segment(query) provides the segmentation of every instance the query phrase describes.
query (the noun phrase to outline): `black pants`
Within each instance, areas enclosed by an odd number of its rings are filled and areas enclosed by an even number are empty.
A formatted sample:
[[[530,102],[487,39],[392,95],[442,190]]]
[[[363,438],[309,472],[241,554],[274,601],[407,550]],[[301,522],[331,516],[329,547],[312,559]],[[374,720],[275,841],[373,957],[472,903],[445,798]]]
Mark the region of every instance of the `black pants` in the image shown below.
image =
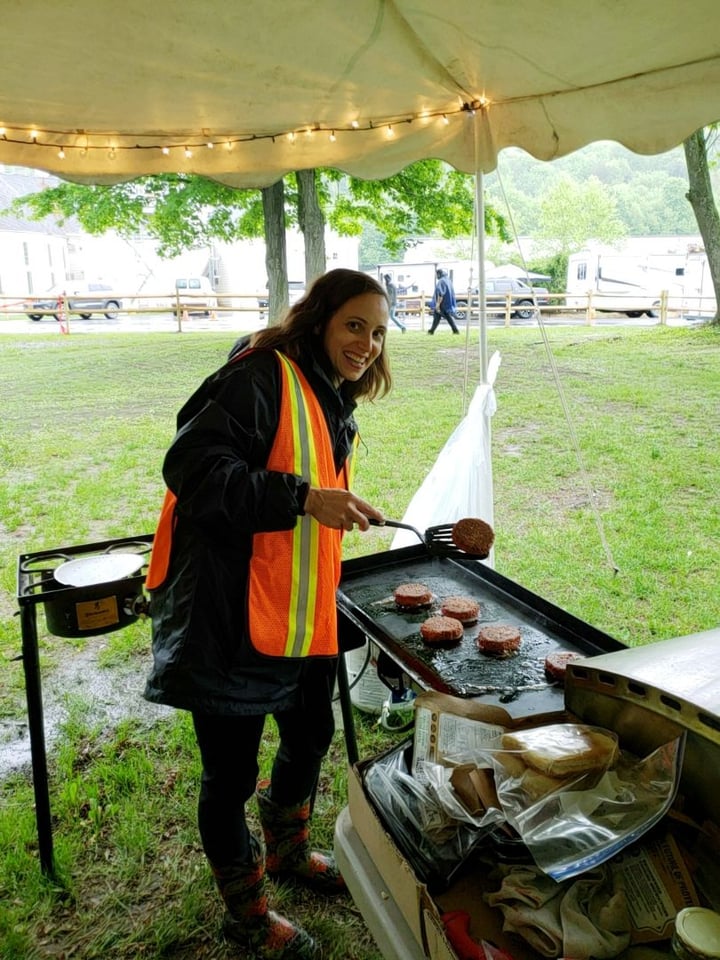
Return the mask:
[[[202,772],[198,811],[198,825],[205,854],[211,863],[220,867],[246,862],[249,856],[249,836],[245,815],[245,804],[255,791],[258,774],[258,754],[267,715],[221,716],[193,713],[194,728],[202,760]],[[334,733],[332,698],[337,667],[337,659],[310,661],[304,668],[296,705],[273,715],[281,738],[271,772],[272,800],[281,806],[292,806],[303,802],[314,795],[322,761],[330,746]]]
[[[449,311],[442,309],[442,310],[433,312],[433,319],[431,327],[429,331],[430,333],[434,333],[443,317],[447,321],[454,333],[459,333],[459,331],[452,315]]]

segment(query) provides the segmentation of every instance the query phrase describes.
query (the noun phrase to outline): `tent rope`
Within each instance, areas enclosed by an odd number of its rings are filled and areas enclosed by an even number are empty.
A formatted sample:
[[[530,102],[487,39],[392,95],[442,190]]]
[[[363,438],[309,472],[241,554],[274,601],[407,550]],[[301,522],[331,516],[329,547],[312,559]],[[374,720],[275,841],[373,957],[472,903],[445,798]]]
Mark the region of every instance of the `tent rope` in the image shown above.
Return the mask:
[[[599,538],[609,565],[615,575],[620,571],[616,564],[606,535],[602,517],[597,504],[597,492],[591,482],[582,453],[555,359],[551,347],[546,327],[533,289],[534,309],[555,385],[565,419],[572,448],[574,452],[583,485],[586,491],[597,529]],[[498,167],[496,171],[499,186],[507,212],[512,234],[526,275],[526,283],[532,288],[528,275],[529,270],[519,242],[518,235],[500,172]]]

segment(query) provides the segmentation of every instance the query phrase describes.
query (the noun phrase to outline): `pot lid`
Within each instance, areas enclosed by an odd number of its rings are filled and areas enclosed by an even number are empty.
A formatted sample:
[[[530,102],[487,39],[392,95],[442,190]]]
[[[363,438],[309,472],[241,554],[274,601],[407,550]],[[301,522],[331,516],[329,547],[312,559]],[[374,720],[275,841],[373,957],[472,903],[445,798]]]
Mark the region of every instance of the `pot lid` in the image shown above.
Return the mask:
[[[74,559],[61,564],[54,572],[55,579],[62,584],[75,587],[88,586],[111,582],[125,578],[137,572],[142,566],[144,561],[142,556],[132,553],[110,553]]]

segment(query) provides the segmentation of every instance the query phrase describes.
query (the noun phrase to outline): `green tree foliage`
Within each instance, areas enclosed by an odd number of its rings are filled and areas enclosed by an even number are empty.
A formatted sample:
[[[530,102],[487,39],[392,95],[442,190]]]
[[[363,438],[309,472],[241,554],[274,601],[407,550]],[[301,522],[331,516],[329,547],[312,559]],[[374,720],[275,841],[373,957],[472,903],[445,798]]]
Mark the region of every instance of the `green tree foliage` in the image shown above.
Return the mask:
[[[400,257],[406,237],[422,235],[448,238],[471,235],[474,229],[474,179],[436,160],[425,160],[413,164],[391,177],[381,180],[347,179],[333,206],[328,218],[329,224],[341,234],[359,233],[362,223],[373,225],[382,236],[385,249],[393,257]],[[489,204],[485,211],[485,232],[509,239],[504,218]]]
[[[541,226],[542,204],[561,178],[569,178],[578,184],[585,184],[591,176],[597,178],[616,203],[616,212],[628,236],[698,234],[698,227],[687,199],[687,171],[682,146],[660,155],[644,156],[635,154],[618,144],[606,141],[591,144],[584,148],[550,163],[536,160],[520,149],[512,148],[502,151],[497,172],[485,176],[486,192],[489,202],[511,219],[519,236],[538,236]],[[711,168],[711,178],[716,190],[720,189],[720,170]]]
[[[541,217],[538,236],[546,240],[549,248],[555,252],[567,253],[580,248],[588,239],[609,243],[615,242],[625,234],[625,229],[616,212],[616,203],[597,177],[592,176],[584,183],[578,183],[565,176],[547,193],[541,205]]]
[[[206,178],[193,175],[163,174],[109,186],[86,186],[65,182],[14,201],[14,209],[39,219],[51,214],[62,222],[74,216],[91,235],[113,229],[126,236],[146,235],[156,240],[159,255],[170,257],[190,248],[208,245],[213,239],[225,242],[264,235],[263,208],[260,190],[232,188]],[[395,255],[400,251],[407,235],[432,234],[449,237],[472,232],[474,203],[473,178],[453,170],[440,161],[429,160],[413,164],[395,176],[381,181],[361,181],[333,171],[324,171],[316,179],[318,201],[327,221],[341,235],[360,235],[367,224],[377,228],[387,251]],[[295,174],[285,177],[285,227],[298,223],[298,192]],[[486,211],[486,230],[504,235],[504,220],[491,208]]]
[[[13,205],[14,209],[40,219],[51,214],[62,224],[73,216],[88,233],[97,235],[112,229],[124,236],[146,235],[156,240],[159,254],[165,257],[175,256],[185,250],[208,245],[211,240],[232,241],[242,237],[258,237],[263,235],[263,213],[260,190],[238,190],[199,176],[189,175],[166,174],[140,178],[130,182],[107,186],[88,186],[62,182],[43,191],[18,198]]]

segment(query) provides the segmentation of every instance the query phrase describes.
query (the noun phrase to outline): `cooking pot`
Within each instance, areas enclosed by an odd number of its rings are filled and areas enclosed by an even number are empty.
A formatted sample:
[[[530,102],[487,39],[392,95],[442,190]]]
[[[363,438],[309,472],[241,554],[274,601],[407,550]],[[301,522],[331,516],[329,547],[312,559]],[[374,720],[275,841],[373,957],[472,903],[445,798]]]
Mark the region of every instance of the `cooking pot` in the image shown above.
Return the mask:
[[[94,636],[125,627],[147,612],[147,602],[143,589],[145,575],[142,569],[145,558],[135,553],[108,553],[73,559],[62,564],[52,573],[58,589],[56,594],[51,592],[43,602],[48,631],[54,635],[64,637]]]

